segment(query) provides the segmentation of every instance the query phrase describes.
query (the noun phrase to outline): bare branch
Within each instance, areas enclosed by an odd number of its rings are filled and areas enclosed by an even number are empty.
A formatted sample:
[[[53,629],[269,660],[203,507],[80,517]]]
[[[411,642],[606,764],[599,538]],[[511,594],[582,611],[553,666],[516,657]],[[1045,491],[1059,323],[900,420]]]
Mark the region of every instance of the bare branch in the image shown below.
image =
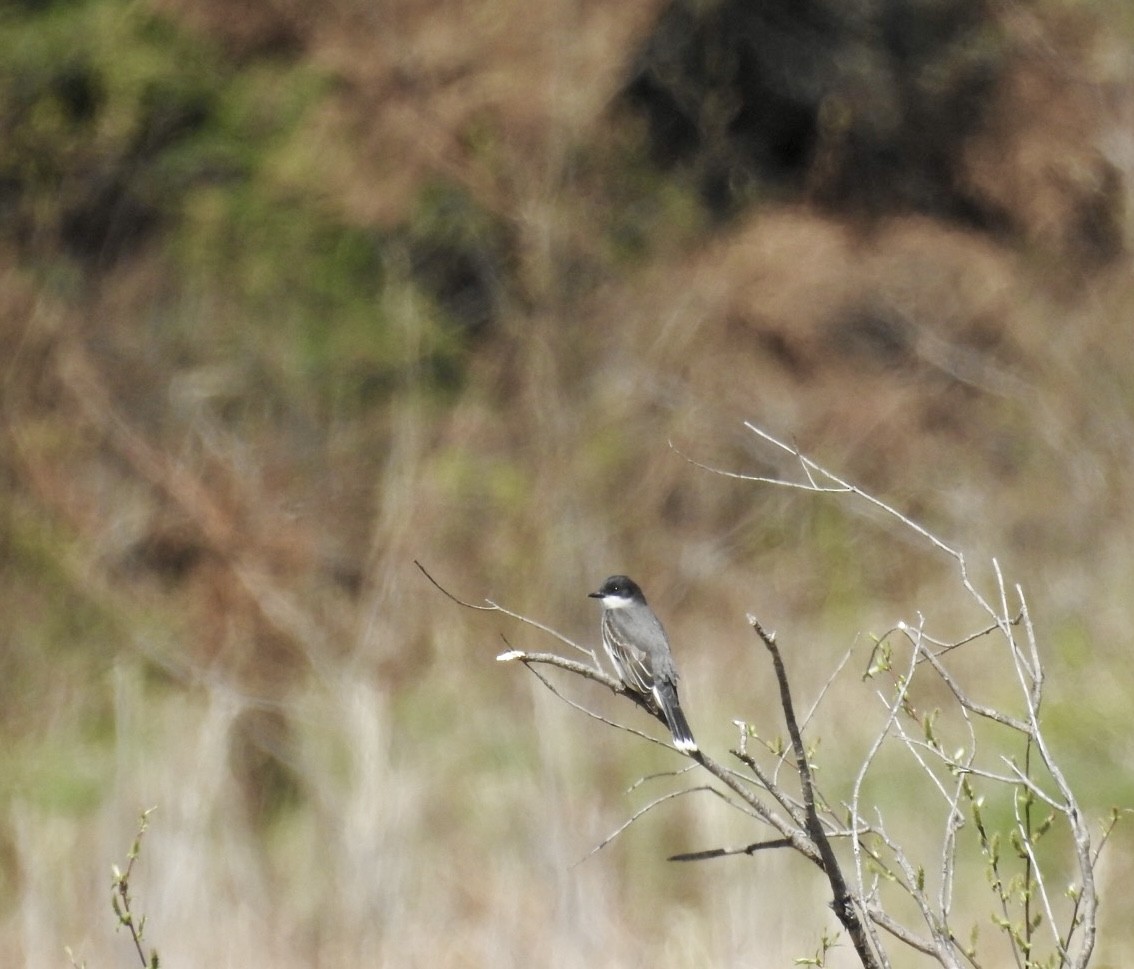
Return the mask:
[[[591,658],[597,668],[599,664],[596,654],[591,650],[579,645],[550,626],[506,608],[486,598],[483,605],[470,602],[457,597],[438,582],[416,558],[414,564],[434,587],[453,602],[465,608],[487,612],[498,612],[525,625],[535,628],[577,651]]]
[[[793,848],[814,863],[822,867],[821,856],[816,846],[806,831],[786,820],[771,809],[732,772],[710,758],[704,751],[698,751],[691,755],[697,762],[742,799],[762,821],[779,832],[790,842]]]
[[[586,855],[571,866],[573,868],[577,867],[608,845],[640,818],[657,806],[673,799],[697,792],[708,792],[723,797],[717,790],[710,785],[703,785],[671,792],[659,796],[641,808],[632,815],[621,825],[589,851]]]
[[[766,850],[793,847],[790,840],[781,838],[757,842],[738,848],[718,848],[672,855],[666,860],[677,862],[687,862],[739,855],[752,855],[761,850]]]
[[[923,655],[957,700],[967,711],[990,721],[1004,725],[1024,735],[1028,735],[1032,732],[1028,723],[996,709],[972,700],[934,654],[925,651]]]
[[[806,829],[821,858],[821,866],[831,886],[835,914],[849,934],[861,962],[866,969],[880,966],[874,942],[860,918],[837,858],[818,815],[815,787],[795,712],[793,700],[785,668],[774,636],[768,634],[754,616],[749,615],[747,619],[770,653],[780,691],[780,702],[797,763],[796,767],[802,788]]]
[[[632,691],[627,690],[621,682],[598,668],[551,653],[533,652],[515,649],[511,649],[496,656],[498,662],[518,661],[526,665],[534,663],[551,665],[602,684],[616,694],[631,695]]]
[[[791,797],[787,793],[773,778],[768,776],[756,760],[745,751],[735,749],[730,752],[751,770],[756,777],[761,787],[774,797],[779,804],[787,811],[796,825],[801,828],[806,828],[806,813],[803,806]]]
[[[845,668],[853,653],[853,647],[844,652],[843,656],[834,668],[831,674],[820,690],[800,725],[801,732],[806,729],[816,714],[819,708],[835,681]],[[785,748],[778,760],[776,768],[772,775],[772,781],[778,783],[780,767],[786,763],[787,749]],[[773,640],[776,635],[772,633]]]
[[[625,793],[629,794],[638,788],[649,782],[660,779],[678,778],[696,769],[697,764],[689,764],[677,770],[671,770],[658,772],[640,777],[626,789]]]
[[[810,486],[809,490],[827,492],[841,492],[850,493],[878,509],[929,541],[932,545],[962,563],[963,555],[938,538],[922,526],[900,512],[892,506],[839,477],[803,454],[796,447],[786,444],[752,423],[745,421],[744,426],[757,436],[776,447],[796,457],[808,474],[809,481],[813,481],[811,474],[816,474],[833,483],[834,487],[822,487]]]
[[[930,637],[923,632],[921,634],[924,641],[939,648],[932,656],[938,658],[958,648],[985,637],[995,632],[1003,630],[1003,626],[999,621],[973,633],[967,635],[956,641],[947,643]],[[1019,624],[1024,616],[1020,611],[1013,619],[1009,620],[1010,625],[1014,626]]]
[[[877,907],[873,907],[868,910],[868,914],[871,921],[908,946],[929,956],[937,956],[937,951],[933,942],[911,931],[892,917],[882,909]]]
[[[528,670],[537,676],[553,694],[592,718],[665,747],[676,750],[670,743],[659,740],[634,728],[616,723],[564,696],[543,676],[535,669],[533,664],[551,665],[602,684],[616,694],[627,698],[664,725],[665,721],[660,710],[653,706],[650,699],[628,688],[619,680],[613,678],[600,669],[550,653],[534,653],[511,649],[496,656],[498,662],[522,662]]]

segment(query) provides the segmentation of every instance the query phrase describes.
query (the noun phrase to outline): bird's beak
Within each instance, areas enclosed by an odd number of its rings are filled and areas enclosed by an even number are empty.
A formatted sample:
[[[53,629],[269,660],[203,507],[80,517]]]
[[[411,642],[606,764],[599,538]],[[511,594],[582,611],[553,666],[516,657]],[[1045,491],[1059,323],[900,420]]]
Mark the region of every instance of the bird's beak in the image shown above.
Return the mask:
[[[603,593],[595,591],[587,594],[589,598],[603,598]]]

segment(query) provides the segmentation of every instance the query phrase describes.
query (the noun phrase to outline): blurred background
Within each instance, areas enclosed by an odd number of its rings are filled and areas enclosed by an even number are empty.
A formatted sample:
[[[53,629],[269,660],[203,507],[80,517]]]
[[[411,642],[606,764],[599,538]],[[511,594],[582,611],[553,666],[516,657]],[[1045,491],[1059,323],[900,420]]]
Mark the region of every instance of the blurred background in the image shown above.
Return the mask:
[[[923,613],[933,635],[954,638],[982,626],[947,560],[861,508],[711,475],[683,458],[756,475],[796,472],[742,426],[750,419],[886,499],[968,554],[982,584],[992,555],[1027,593],[1048,668],[1048,736],[1092,818],[1133,802],[1129,640],[1134,611],[1134,354],[1130,208],[1134,155],[1134,13],[1125,0],[382,0],[13,0],[0,8],[0,944],[22,966],[125,965],[136,957],[109,910],[110,865],[124,863],[140,811],[156,805],[132,887],[165,966],[778,966],[812,954],[833,922],[824,887],[806,862],[778,854],[678,867],[666,855],[761,838],[705,794],[681,798],[648,814],[604,851],[572,867],[638,807],[691,779],[635,780],[680,764],[674,754],[604,728],[556,700],[522,669],[493,662],[503,647],[550,648],[531,630],[448,602],[413,567],[415,557],[458,596],[495,599],[594,647],[598,610],[584,596],[612,571],[636,576],[667,625],[683,675],[683,701],[701,745],[725,761],[741,717],[770,737],[781,730],[767,665],[744,621],[749,611],[778,632],[803,705],[810,704],[847,649],[855,651],[812,730],[825,780],[836,786],[867,736],[869,636]],[[1134,841],[1121,825],[1105,855],[1099,965],[1121,965],[1134,940],[1124,908]],[[974,867],[959,895],[964,918],[994,938],[986,874]],[[660,728],[598,690],[566,682],[569,695],[647,731]],[[887,803],[915,829],[927,808],[905,793]],[[977,653],[969,668],[975,689],[992,676]],[[845,940],[827,964],[855,965]]]

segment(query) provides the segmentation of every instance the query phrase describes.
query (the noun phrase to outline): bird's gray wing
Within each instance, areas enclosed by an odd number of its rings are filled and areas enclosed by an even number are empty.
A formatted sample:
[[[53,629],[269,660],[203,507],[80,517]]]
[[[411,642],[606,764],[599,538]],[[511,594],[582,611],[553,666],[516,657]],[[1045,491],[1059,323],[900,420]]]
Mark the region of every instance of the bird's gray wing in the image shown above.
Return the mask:
[[[659,621],[648,609],[620,609],[609,611],[604,621],[604,634],[612,651],[623,668],[620,672],[627,685],[644,694],[650,694],[657,680],[675,682],[677,678],[665,632]]]

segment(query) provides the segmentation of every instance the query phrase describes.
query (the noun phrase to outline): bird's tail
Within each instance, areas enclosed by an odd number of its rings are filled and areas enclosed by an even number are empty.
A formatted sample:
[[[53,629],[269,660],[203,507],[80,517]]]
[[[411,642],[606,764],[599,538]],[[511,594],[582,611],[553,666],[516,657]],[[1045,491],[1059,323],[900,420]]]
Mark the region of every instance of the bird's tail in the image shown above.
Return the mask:
[[[688,753],[696,752],[698,748],[679,702],[676,688],[672,683],[662,682],[654,686],[652,692],[671,732],[674,743],[678,750]]]

